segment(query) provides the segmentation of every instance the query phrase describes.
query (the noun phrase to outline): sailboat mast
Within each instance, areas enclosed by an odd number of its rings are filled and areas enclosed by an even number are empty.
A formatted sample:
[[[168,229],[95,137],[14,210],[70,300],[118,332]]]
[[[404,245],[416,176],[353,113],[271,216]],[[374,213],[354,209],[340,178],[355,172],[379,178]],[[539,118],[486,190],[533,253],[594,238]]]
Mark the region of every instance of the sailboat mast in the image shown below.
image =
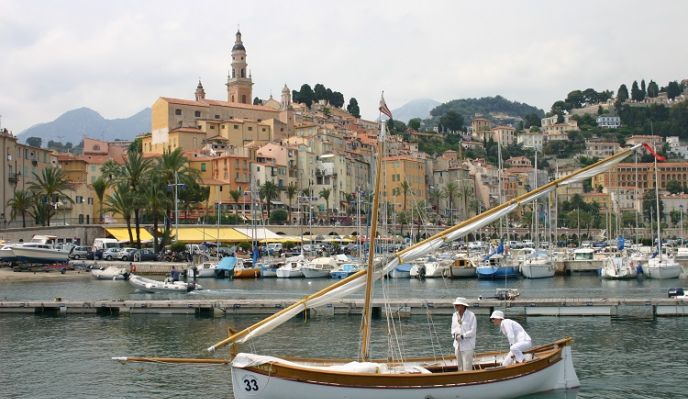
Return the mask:
[[[372,291],[374,280],[374,263],[378,217],[379,195],[381,177],[382,161],[384,155],[385,125],[380,114],[380,128],[379,139],[377,144],[378,148],[376,162],[375,185],[373,200],[373,205],[371,215],[371,228],[369,238],[369,250],[367,266],[366,285],[363,313],[363,318],[361,326],[361,335],[360,360],[364,361],[368,359],[370,354],[370,341],[371,335],[370,328],[372,317]]]
[[[655,195],[656,199],[657,221],[657,225],[658,255],[661,260],[662,252],[661,229],[661,218],[659,198],[658,187],[658,182],[657,159],[657,155],[653,156],[654,160],[654,173]],[[653,141],[654,152],[657,153],[656,144]]]

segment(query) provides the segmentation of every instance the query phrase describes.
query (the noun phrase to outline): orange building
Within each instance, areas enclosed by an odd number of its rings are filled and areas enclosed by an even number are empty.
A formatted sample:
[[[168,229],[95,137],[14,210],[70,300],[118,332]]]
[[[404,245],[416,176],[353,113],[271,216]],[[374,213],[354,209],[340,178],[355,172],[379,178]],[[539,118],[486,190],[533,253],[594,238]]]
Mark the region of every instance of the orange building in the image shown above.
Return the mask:
[[[383,184],[381,191],[382,195],[381,200],[388,203],[393,204],[396,212],[403,211],[404,194],[400,184],[405,181],[409,184],[410,190],[407,194],[406,201],[407,210],[411,208],[412,204],[419,201],[426,201],[427,197],[425,175],[425,162],[420,159],[413,158],[409,156],[393,156],[383,158],[382,162]]]

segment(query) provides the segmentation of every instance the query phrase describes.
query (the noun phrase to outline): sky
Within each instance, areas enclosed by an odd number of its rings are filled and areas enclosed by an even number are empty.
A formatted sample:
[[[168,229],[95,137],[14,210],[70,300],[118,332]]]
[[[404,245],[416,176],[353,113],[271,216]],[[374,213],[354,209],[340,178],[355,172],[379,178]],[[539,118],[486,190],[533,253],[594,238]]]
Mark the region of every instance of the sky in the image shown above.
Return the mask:
[[[686,50],[688,1],[640,1],[460,1],[358,1],[322,2],[291,0],[233,1],[104,1],[0,0],[0,125],[16,134],[35,124],[51,121],[66,111],[83,106],[94,109],[106,118],[126,118],[149,106],[160,96],[192,99],[199,77],[209,98],[225,100],[231,49],[237,27],[241,30],[254,83],[253,95],[265,99],[272,95],[278,99],[283,85],[298,90],[302,84],[321,84],[358,100],[363,117],[376,118],[381,90],[391,110],[417,98],[431,98],[444,103],[453,99],[499,95],[548,110],[554,101],[565,98],[572,89],[616,90],[620,84],[642,79],[664,85],[670,80],[688,79],[688,54]]]

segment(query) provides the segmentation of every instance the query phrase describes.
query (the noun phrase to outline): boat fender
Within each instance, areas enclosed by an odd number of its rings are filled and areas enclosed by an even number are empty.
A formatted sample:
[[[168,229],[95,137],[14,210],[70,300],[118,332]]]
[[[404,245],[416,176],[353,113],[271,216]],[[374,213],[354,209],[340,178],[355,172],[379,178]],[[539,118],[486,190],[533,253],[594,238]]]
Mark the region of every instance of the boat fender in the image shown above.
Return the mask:
[[[131,273],[135,273],[137,271],[136,264],[135,266],[132,262],[132,264],[130,264],[130,269]]]

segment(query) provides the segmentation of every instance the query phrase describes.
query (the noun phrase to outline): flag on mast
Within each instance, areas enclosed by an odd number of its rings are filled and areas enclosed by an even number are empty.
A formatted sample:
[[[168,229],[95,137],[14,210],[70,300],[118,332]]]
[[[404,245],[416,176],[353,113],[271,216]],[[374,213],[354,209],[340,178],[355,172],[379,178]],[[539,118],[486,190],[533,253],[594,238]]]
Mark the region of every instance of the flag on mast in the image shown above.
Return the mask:
[[[387,116],[391,119],[392,119],[392,113],[389,108],[388,108],[384,99],[384,91],[381,96],[381,98],[379,106],[379,111]]]
[[[654,151],[654,149],[649,144],[645,143],[643,143],[644,148],[649,152],[655,157],[657,161],[665,161],[666,159],[667,158],[663,156]]]

